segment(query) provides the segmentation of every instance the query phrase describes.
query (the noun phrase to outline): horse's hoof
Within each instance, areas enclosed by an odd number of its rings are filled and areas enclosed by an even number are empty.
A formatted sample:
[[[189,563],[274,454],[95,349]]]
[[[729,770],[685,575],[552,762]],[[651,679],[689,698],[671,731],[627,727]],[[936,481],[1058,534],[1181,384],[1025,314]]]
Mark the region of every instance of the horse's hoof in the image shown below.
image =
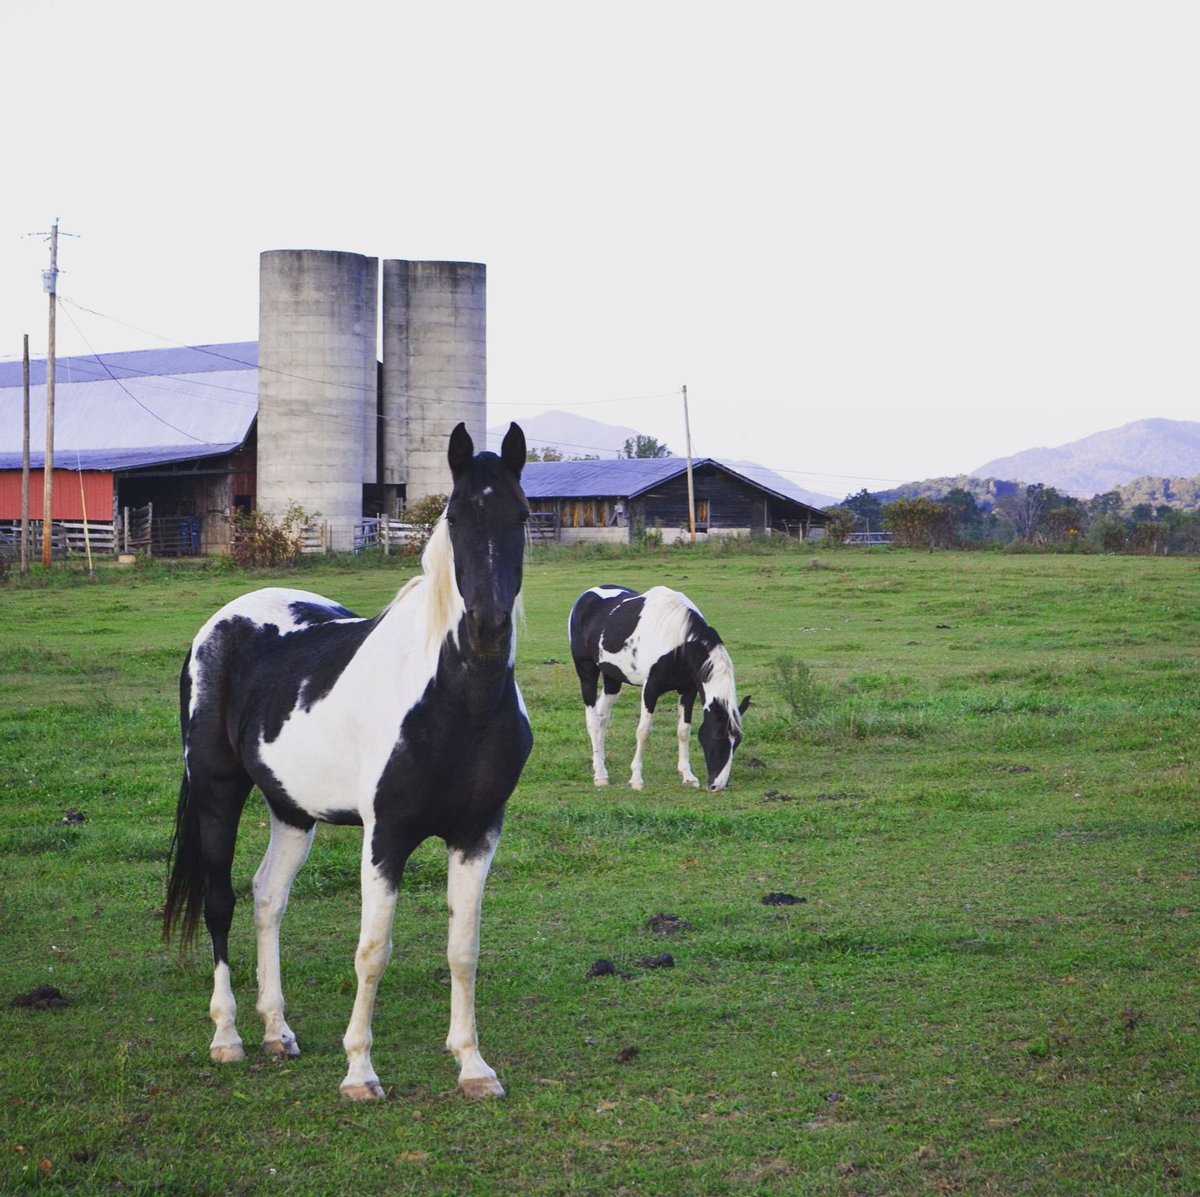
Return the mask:
[[[603,788],[608,786],[609,782],[607,777],[602,778],[594,778],[594,786],[598,788]]]
[[[215,1046],[210,1049],[210,1056],[213,1061],[219,1063],[235,1063],[243,1061],[245,1057],[245,1053],[241,1044]]]
[[[700,788],[700,783],[698,779],[694,777],[682,779],[684,787],[693,788]]]
[[[381,1085],[376,1081],[362,1083],[344,1084],[340,1087],[340,1094],[348,1100],[358,1102],[385,1099],[386,1095]]]
[[[628,784],[628,788],[637,791],[642,791],[644,787],[644,783],[639,780],[631,780]]]
[[[289,1059],[298,1057],[301,1053],[296,1038],[267,1041],[263,1041],[263,1051],[268,1055],[277,1059]]]
[[[471,1100],[478,1100],[490,1098],[502,1098],[507,1095],[497,1078],[472,1078],[460,1081],[459,1089],[463,1096]]]

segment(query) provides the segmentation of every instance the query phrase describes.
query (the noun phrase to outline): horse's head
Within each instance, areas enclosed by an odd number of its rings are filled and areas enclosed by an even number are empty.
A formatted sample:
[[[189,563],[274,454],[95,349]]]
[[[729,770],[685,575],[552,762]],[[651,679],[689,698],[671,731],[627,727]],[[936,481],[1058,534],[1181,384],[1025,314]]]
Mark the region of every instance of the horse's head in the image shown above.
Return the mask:
[[[448,458],[453,480],[446,516],[454,561],[455,581],[465,607],[467,636],[471,650],[486,656],[507,656],[512,649],[513,609],[522,585],[526,527],[530,508],[519,483],[526,456],[525,434],[517,424],[511,424],[498,455],[486,451],[475,455],[473,442],[464,424],[459,423],[450,436]]]
[[[708,789],[715,792],[724,789],[729,782],[734,754],[743,738],[742,716],[750,705],[750,699],[748,695],[734,710],[723,698],[714,698],[706,705],[698,737],[704,754],[708,777]]]

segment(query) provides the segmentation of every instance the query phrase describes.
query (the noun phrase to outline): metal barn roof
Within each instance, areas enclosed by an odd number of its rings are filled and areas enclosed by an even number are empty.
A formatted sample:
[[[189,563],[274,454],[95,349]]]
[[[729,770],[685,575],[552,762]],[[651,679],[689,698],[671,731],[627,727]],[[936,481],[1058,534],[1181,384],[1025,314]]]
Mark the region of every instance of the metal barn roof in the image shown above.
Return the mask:
[[[668,457],[656,459],[617,459],[529,463],[522,473],[522,486],[529,499],[570,498],[634,498],[685,473],[687,466],[686,457]],[[727,461],[713,458],[693,459],[693,471],[708,465],[735,476],[783,500],[812,508],[803,491],[785,478],[765,467],[751,463]]]
[[[55,408],[55,463],[63,468],[113,470],[229,453],[244,443],[258,409],[257,342],[238,343],[59,358],[56,365]],[[21,465],[22,362],[0,362],[0,468],[17,468]],[[31,466],[40,468],[44,460],[45,426],[45,361],[31,362]]]
[[[558,498],[633,497],[686,471],[686,459],[669,457],[654,459],[610,459],[554,462],[532,462],[526,465],[521,476],[522,486],[528,498]],[[699,465],[699,461],[693,461],[693,468]]]

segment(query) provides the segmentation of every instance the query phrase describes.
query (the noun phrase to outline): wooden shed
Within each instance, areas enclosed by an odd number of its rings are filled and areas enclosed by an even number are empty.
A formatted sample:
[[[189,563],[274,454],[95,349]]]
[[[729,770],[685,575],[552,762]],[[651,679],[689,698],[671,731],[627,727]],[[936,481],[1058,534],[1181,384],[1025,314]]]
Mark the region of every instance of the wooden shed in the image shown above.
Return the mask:
[[[595,541],[629,542],[642,530],[660,529],[670,540],[689,531],[687,459],[672,457],[655,459],[622,459],[528,463],[521,478],[537,524],[547,536],[568,543]],[[805,492],[775,472],[754,464],[703,458],[692,461],[696,529],[699,536],[782,535],[805,538],[825,526],[825,513],[802,498]]]

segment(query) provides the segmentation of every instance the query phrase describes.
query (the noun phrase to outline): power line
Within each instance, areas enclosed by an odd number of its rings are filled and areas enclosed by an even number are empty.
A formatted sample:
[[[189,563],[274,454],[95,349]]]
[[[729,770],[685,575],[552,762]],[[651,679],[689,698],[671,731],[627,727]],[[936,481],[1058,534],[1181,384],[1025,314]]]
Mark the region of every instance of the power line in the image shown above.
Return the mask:
[[[174,347],[186,349],[218,359],[227,361],[241,366],[303,381],[313,382],[319,385],[354,390],[364,393],[372,393],[374,388],[360,384],[320,378],[315,378],[271,367],[265,367],[256,362],[247,361],[214,350],[207,346],[181,343],[153,332],[128,323],[95,310],[62,296],[62,300],[87,313],[110,321],[152,337]]]
[[[670,391],[661,393],[646,395],[604,399],[598,399],[566,403],[558,403],[554,405],[556,409],[589,406],[601,404],[650,401],[649,400],[675,397],[678,391]],[[545,407],[546,403],[535,401],[497,401],[489,406],[500,407]]]
[[[155,412],[134,395],[112,372],[104,361],[92,350],[92,355],[109,376],[112,381],[136,404],[157,421],[176,432],[200,444],[216,445],[222,442],[213,442],[197,436],[179,427]],[[69,311],[63,311],[86,346],[91,349],[90,344]]]
[[[366,394],[375,393],[375,388],[313,377],[269,367],[215,350],[207,346],[183,343],[88,307],[68,297],[59,295],[58,302],[156,339],[176,348],[185,349],[245,368],[327,386],[353,390]],[[218,444],[180,429],[141,402],[109,368],[102,355],[95,352],[75,320],[66,313],[95,360],[130,399],[162,424],[202,444]],[[874,476],[849,475],[768,465],[755,463],[778,474],[798,477],[837,479],[850,482],[903,484],[910,479],[893,479]],[[678,392],[673,390],[659,393],[567,402],[553,405],[557,409],[646,401],[676,397]],[[186,385],[259,399],[260,390],[232,386],[189,377]],[[307,417],[349,427],[361,426],[362,420],[355,416],[340,412],[310,411]],[[141,376],[143,386],[177,393],[179,389],[155,383],[162,375],[121,364],[120,371]],[[531,441],[540,445],[607,453],[615,452],[611,448],[533,437]],[[547,407],[543,401],[498,401],[488,403],[489,409]],[[238,407],[249,406],[215,396],[209,396],[210,401],[230,403]],[[378,423],[393,422],[397,418],[378,412]]]

